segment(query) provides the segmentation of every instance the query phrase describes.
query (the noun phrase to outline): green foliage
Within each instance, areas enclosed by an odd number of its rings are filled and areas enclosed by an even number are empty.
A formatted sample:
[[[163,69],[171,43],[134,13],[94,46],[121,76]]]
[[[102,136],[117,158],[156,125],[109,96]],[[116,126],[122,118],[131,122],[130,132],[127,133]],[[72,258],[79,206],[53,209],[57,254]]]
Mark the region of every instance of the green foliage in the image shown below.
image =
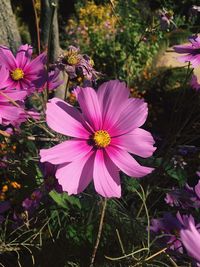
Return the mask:
[[[92,1],[85,4],[76,4],[76,12],[77,16],[71,19],[67,27],[67,43],[77,45],[81,48],[82,51],[92,56],[95,63],[95,68],[110,77],[125,80],[130,84],[135,78],[139,76],[143,68],[150,65],[154,56],[157,52],[159,47],[159,42],[162,37],[162,33],[153,30],[154,24],[150,15],[146,16],[141,8],[136,1],[118,1],[104,5],[102,4],[96,5]],[[145,8],[147,14],[149,9],[147,5]]]
[[[54,190],[49,193],[49,194],[54,201],[60,206],[65,209],[69,209],[69,204],[80,209],[81,209],[81,205],[80,200],[76,197],[70,196],[69,197],[67,193],[58,193]]]

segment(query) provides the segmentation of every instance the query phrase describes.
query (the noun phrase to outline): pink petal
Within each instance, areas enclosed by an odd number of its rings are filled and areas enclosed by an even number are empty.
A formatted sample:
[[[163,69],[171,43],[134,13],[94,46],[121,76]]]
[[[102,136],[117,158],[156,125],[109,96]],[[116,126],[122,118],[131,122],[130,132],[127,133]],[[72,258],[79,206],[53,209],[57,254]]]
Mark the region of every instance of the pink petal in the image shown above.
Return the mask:
[[[16,55],[16,59],[18,68],[24,69],[25,66],[29,63],[30,63],[31,58],[33,50],[33,49],[30,45],[26,44],[25,45],[21,45],[18,50]]]
[[[46,54],[45,52],[41,54],[31,61],[30,64],[26,65],[24,69],[24,73],[29,75],[38,73],[39,71],[44,69],[44,65],[46,62]]]
[[[80,158],[81,157],[83,157],[91,151],[92,147],[88,145],[86,141],[74,140],[69,140],[48,149],[43,149],[40,151],[41,161],[42,162],[49,162],[53,164],[59,164],[68,163],[76,160]]]
[[[46,117],[47,123],[53,130],[65,135],[80,138],[88,139],[91,134],[85,127],[85,123],[82,117],[80,112],[77,109],[63,101],[57,98],[54,98],[50,100],[51,101],[47,104]]]
[[[195,50],[193,46],[191,45],[175,45],[177,46],[173,46],[173,50],[174,49],[176,53],[185,53],[189,54],[192,53],[190,54],[194,53]]]
[[[141,166],[129,153],[122,149],[115,147],[110,146],[106,148],[106,151],[108,155],[114,163],[118,168],[128,175],[134,177],[142,177],[150,173],[154,170],[153,168]]]
[[[30,117],[36,119],[34,120],[39,120],[41,118],[41,114],[38,112],[33,110],[29,110],[27,111],[26,112],[27,118]]]
[[[0,67],[0,71],[1,79],[1,83],[7,80],[8,79],[10,74],[8,69],[3,65],[1,66]]]
[[[125,134],[130,132],[139,127],[143,125],[146,120],[148,113],[147,102],[146,104],[143,100],[134,98],[129,98],[126,102],[123,107],[123,111],[122,111],[118,120],[115,124],[110,130],[109,133],[110,133],[112,137]]]
[[[0,102],[0,117],[9,121],[12,122],[18,119],[20,114],[22,110],[20,108],[13,106],[12,106],[8,104],[3,104],[3,106]]]
[[[79,87],[74,90],[74,92],[75,94],[80,106],[84,117],[88,123],[92,126],[94,130],[100,130],[102,126],[102,121],[100,108],[98,100],[97,95],[94,89],[89,87],[83,88]]]
[[[105,197],[120,197],[121,195],[121,187],[120,182],[119,171],[118,169],[106,154],[103,150],[99,149],[96,153],[94,164],[94,170],[93,177],[94,181],[95,189],[98,193]]]
[[[111,81],[103,83],[99,88],[97,92],[98,97],[102,115],[103,125],[103,129],[107,129],[108,128],[115,123],[119,116],[123,106],[124,102],[128,99],[129,95],[129,90],[124,82],[121,82],[117,80],[111,80]]]
[[[25,91],[19,91],[15,90],[7,89],[6,90],[2,90],[3,93],[11,99],[16,101],[17,100],[24,100],[26,97],[27,96],[27,92]],[[8,98],[7,98],[0,93],[0,102],[9,102]]]
[[[193,57],[191,61],[192,67],[194,67],[194,68],[198,66],[199,66],[200,62],[200,55],[197,55],[193,56]]]
[[[189,229],[184,229],[180,231],[180,234],[181,240],[183,244],[191,256],[195,258],[196,260],[200,262],[200,234],[197,230],[193,223],[190,220],[189,225]]]
[[[15,58],[12,53],[10,49],[4,46],[0,46],[0,64],[5,66],[7,69],[12,70],[17,68],[17,64]]]
[[[126,150],[131,153],[138,155],[145,158],[148,157],[152,156],[153,153],[156,149],[157,148],[153,146],[155,142],[151,134],[143,129],[138,128],[127,134],[112,138],[111,144],[119,147]]]
[[[198,66],[200,63],[200,55],[195,55],[190,54],[182,56],[181,56],[176,59],[180,62],[186,63],[184,62],[190,62],[194,68],[195,67]]]
[[[58,169],[56,172],[56,179],[57,177],[59,183],[62,187],[63,191],[67,191],[69,195],[73,194],[77,194],[83,191],[88,185],[91,181],[92,180],[92,176],[94,160],[94,154],[95,153],[91,152],[89,153],[83,157],[66,165],[67,164],[61,165],[59,165]]]
[[[43,86],[46,81],[47,75],[46,71],[47,70],[43,69],[39,71],[34,74],[26,73],[25,77],[26,78],[22,80],[26,80],[29,84],[33,84],[36,88],[39,88]]]
[[[0,82],[0,88],[12,89],[16,89],[16,88],[18,84],[18,82],[17,82],[13,80],[12,80],[10,76],[8,76],[7,80],[1,81]],[[0,74],[1,76],[1,71]]]
[[[3,65],[1,66],[0,67],[0,78],[1,76],[0,83],[0,89],[5,88],[7,85],[7,81],[9,77],[10,73],[8,69]]]
[[[188,38],[194,48],[198,48],[196,49],[200,48],[200,36],[190,36],[192,37]]]

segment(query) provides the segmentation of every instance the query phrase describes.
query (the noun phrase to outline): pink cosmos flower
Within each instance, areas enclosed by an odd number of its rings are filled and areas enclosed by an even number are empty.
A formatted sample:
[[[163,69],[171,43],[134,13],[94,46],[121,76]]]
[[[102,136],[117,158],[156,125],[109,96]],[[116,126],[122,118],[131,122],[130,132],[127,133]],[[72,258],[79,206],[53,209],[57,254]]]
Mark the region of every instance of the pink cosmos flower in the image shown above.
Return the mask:
[[[53,98],[47,105],[46,118],[49,127],[62,134],[73,137],[73,138],[55,146],[49,149],[40,150],[41,162],[49,162],[58,166],[56,173],[56,177],[63,190],[68,192],[68,194],[76,194],[81,192],[86,188],[93,178],[96,191],[103,196],[108,197],[121,197],[121,191],[119,170],[121,170],[129,176],[138,177],[144,176],[152,172],[153,168],[141,166],[129,153],[135,154],[145,158],[151,156],[156,148],[154,146],[154,141],[150,133],[144,130],[139,128],[146,120],[148,112],[147,105],[143,100],[131,98],[129,100],[129,90],[124,83],[117,81],[110,81],[101,85],[97,92],[92,88],[88,87],[75,89],[75,93],[81,109],[82,113],[76,108],[57,98]]]
[[[10,49],[4,46],[0,46],[0,65],[5,67],[5,69],[1,68],[0,72],[0,76],[7,75],[7,79],[3,81],[0,81],[0,88],[5,88],[12,89],[14,88],[18,90],[26,90],[30,93],[36,88],[40,88],[44,82],[42,78],[41,78],[44,74],[44,65],[46,61],[46,56],[44,52],[35,58],[36,59],[31,60],[33,50],[31,46],[26,44],[26,45],[20,45],[15,58]]]
[[[184,246],[190,255],[200,263],[200,233],[195,225],[193,220],[189,220],[188,227],[184,229],[181,230],[180,233],[181,240]]]
[[[182,56],[181,56],[177,59],[181,62],[190,62],[194,68],[198,66],[200,63],[200,37],[196,35],[191,37],[190,36],[189,40],[191,44],[181,45],[177,45],[173,47],[175,51],[176,52],[180,54],[187,54]]]

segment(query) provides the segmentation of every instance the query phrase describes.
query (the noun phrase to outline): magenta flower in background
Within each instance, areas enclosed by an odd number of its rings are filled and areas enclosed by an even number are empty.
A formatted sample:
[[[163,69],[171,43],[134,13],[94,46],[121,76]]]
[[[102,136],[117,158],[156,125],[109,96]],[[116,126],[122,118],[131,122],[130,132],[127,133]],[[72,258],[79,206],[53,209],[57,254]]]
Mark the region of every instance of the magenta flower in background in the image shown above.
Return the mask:
[[[194,224],[194,219],[192,215],[181,215],[178,211],[175,218],[171,213],[165,213],[163,217],[164,218],[156,219],[152,219],[151,222],[150,231],[156,233],[154,234],[161,235],[159,239],[161,245],[165,246],[167,245],[172,250],[179,251],[177,252],[183,253],[183,249],[182,244],[180,237],[180,233],[181,229],[184,229],[188,227],[189,220],[193,221]]]
[[[40,166],[44,176],[44,182],[45,188],[49,193],[52,190],[54,190],[59,193],[63,193],[62,188],[60,184],[58,184],[58,180],[55,178],[55,174],[57,169],[57,166],[52,164],[48,162],[46,162],[40,165]]]
[[[165,201],[167,204],[173,207],[173,206],[180,207],[183,209],[194,208],[200,208],[200,179],[199,181],[194,187],[190,187],[187,183],[183,188],[173,188],[166,194]]]
[[[46,118],[48,126],[59,133],[73,137],[73,138],[48,149],[40,150],[41,162],[49,162],[58,166],[56,173],[56,177],[63,190],[68,192],[68,194],[76,194],[81,192],[86,188],[93,178],[96,191],[103,196],[108,197],[121,197],[121,191],[119,169],[128,175],[134,177],[142,177],[152,172],[153,168],[141,166],[129,153],[131,153],[145,158],[151,156],[155,150],[154,141],[150,133],[140,128],[146,120],[148,112],[147,105],[144,101],[139,99],[129,98],[129,90],[124,83],[115,80],[107,82],[101,85],[97,92],[92,88],[88,87],[84,88],[78,88],[74,91],[80,106],[82,113],[77,109],[61,100],[56,98],[52,99],[47,105]]]
[[[99,74],[93,67],[94,63],[93,61],[89,56],[80,54],[80,52],[79,48],[73,46],[69,46],[65,54],[61,55],[56,63],[56,67],[66,71],[66,72],[69,76],[70,79],[74,79],[79,77],[84,78],[84,77],[88,80],[96,79]]]
[[[189,219],[188,226],[180,231],[180,234],[181,240],[189,255],[199,262],[200,264],[200,233],[197,227],[196,225],[195,227],[194,221],[191,219]]]
[[[200,89],[200,84],[198,83],[197,76],[196,75],[192,75],[192,77],[190,81],[190,83],[191,87],[197,91],[199,91]]]
[[[56,69],[57,70],[53,70],[48,73],[48,76],[46,80],[47,80],[44,85],[40,88],[39,87],[38,92],[41,92],[48,87],[48,90],[53,90],[55,89],[63,83],[63,80],[60,80],[59,76],[60,70]]]
[[[31,196],[26,198],[22,203],[22,207],[26,210],[31,213],[36,209],[38,208],[43,195],[42,192],[38,189],[36,189],[31,195]]]
[[[198,66],[200,63],[200,37],[196,35],[191,37],[190,36],[189,40],[191,44],[179,45],[173,46],[173,47],[175,51],[176,52],[180,54],[187,54],[179,57],[178,56],[178,60],[181,62],[190,62],[194,68]]]
[[[10,49],[4,46],[0,46],[0,65],[6,68],[4,69],[1,68],[0,72],[0,76],[7,75],[7,79],[3,81],[0,81],[0,88],[4,88],[22,90],[27,90],[28,93],[30,93],[36,88],[40,88],[45,81],[42,78],[45,72],[44,65],[46,61],[46,56],[44,52],[35,58],[36,59],[31,60],[33,50],[31,46],[26,44],[26,45],[20,45],[15,58]]]

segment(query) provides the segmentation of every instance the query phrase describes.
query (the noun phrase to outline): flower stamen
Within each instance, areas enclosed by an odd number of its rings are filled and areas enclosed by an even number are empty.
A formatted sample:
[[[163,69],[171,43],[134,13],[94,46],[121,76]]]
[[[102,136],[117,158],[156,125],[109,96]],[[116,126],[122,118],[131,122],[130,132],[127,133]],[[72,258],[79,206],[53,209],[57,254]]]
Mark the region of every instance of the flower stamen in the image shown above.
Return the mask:
[[[13,80],[17,81],[21,79],[23,79],[24,75],[24,73],[22,69],[20,68],[16,68],[15,70],[11,71],[11,76]]]
[[[111,138],[108,132],[103,130],[98,130],[100,131],[96,131],[94,134],[93,139],[95,143],[96,146],[101,148],[105,148],[106,147],[110,144],[111,140]]]

